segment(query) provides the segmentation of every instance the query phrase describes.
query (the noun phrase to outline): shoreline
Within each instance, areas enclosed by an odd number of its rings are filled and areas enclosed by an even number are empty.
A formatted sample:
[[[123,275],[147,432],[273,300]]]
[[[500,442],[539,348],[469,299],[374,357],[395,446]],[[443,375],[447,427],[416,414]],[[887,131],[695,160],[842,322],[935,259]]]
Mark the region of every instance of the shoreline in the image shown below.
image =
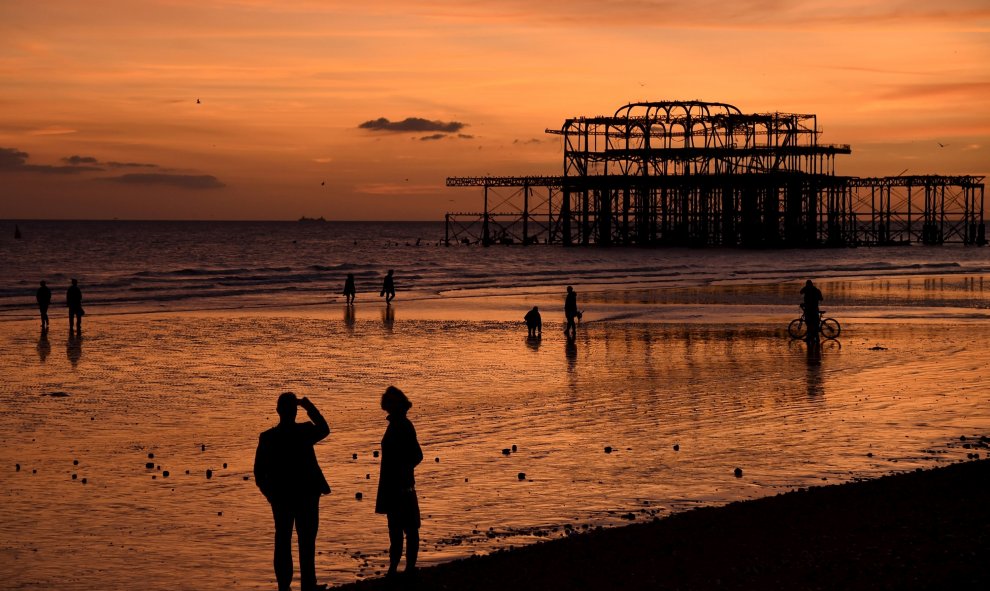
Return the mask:
[[[348,590],[409,589],[537,590],[702,589],[915,589],[986,588],[990,583],[990,508],[983,495],[990,483],[990,460],[984,459],[844,484],[809,488],[764,498],[690,510],[651,522],[599,530],[421,569],[416,581],[401,579],[395,585],[378,578],[335,587]]]

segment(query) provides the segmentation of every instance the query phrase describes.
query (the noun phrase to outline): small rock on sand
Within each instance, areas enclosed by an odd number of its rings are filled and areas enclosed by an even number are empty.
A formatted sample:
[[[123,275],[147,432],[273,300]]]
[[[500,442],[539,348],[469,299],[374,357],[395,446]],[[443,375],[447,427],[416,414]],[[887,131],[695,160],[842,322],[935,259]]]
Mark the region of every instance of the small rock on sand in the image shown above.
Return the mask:
[[[612,453],[613,449],[611,446],[605,446],[604,449],[604,453],[608,454]]]
[[[206,477],[207,479],[211,479],[213,475],[213,473],[212,469],[207,469],[206,472]]]
[[[361,492],[356,492],[355,495],[355,499],[360,501],[361,500],[363,499],[363,493]]]
[[[737,467],[734,471],[734,474],[736,478],[740,478],[744,475],[742,469]]]
[[[518,480],[520,480],[521,481],[526,479],[526,475],[524,472],[520,472],[517,476]]]

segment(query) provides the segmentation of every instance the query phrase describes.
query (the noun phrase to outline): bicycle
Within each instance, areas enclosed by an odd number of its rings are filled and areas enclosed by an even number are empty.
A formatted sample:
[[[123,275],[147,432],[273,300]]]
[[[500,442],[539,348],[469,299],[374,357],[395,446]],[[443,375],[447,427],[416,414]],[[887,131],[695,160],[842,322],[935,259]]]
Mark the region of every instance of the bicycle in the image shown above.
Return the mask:
[[[841,325],[834,319],[825,317],[825,311],[819,311],[819,316],[818,331],[819,335],[827,339],[833,340],[839,337],[841,330]],[[808,325],[805,314],[803,311],[801,317],[792,320],[788,326],[788,334],[793,339],[801,339],[806,338],[808,331]]]

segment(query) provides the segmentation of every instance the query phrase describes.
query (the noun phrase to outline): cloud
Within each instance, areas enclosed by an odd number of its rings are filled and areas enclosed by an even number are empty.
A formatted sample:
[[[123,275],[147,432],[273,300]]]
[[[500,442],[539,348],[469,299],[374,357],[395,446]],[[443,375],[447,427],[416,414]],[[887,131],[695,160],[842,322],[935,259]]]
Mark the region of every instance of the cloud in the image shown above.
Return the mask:
[[[77,165],[90,164],[94,165],[98,164],[98,160],[93,157],[75,155],[67,157],[61,159],[68,164],[73,165]]]
[[[227,186],[212,175],[191,175],[156,173],[132,173],[114,177],[106,177],[100,180],[121,184],[136,185],[158,185],[189,189],[213,189],[222,188]]]
[[[431,120],[415,117],[409,117],[401,121],[391,121],[384,117],[373,120],[370,120],[360,124],[357,128],[378,131],[399,133],[435,132],[452,133],[457,132],[464,128],[466,124],[455,121],[446,122],[437,120]]]
[[[448,136],[442,133],[437,133],[432,135],[424,136],[419,138],[420,141],[429,141],[442,139]]]
[[[456,137],[463,139],[474,139],[474,135],[460,133],[456,135],[458,136]]]
[[[51,126],[43,128],[28,131],[28,135],[59,135],[77,133],[77,130],[60,126]]]
[[[159,168],[159,165],[148,163],[124,162],[111,161],[103,162],[94,157],[88,156],[75,155],[62,158],[62,161],[74,166],[85,165],[101,166],[111,168]]]
[[[0,172],[33,172],[43,174],[62,175],[77,174],[81,172],[104,170],[96,166],[60,166],[28,164],[29,154],[14,148],[0,148]]]

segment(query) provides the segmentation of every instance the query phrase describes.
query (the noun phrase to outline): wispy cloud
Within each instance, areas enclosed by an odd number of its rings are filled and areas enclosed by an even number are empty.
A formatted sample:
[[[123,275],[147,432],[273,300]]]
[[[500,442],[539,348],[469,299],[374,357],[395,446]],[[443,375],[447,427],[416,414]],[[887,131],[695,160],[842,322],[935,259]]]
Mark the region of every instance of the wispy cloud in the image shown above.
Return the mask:
[[[167,186],[188,189],[217,189],[227,186],[212,175],[192,175],[157,173],[133,173],[112,177],[106,177],[99,180],[121,184],[134,185],[150,185]]]
[[[446,122],[438,120],[432,120],[416,117],[409,117],[401,121],[391,121],[383,116],[374,120],[370,120],[360,124],[358,128],[373,131],[379,131],[397,133],[410,133],[433,132],[453,133],[458,132],[464,128],[466,124],[455,121]]]
[[[42,174],[68,175],[91,171],[100,171],[104,169],[96,166],[80,165],[63,166],[28,164],[29,154],[14,148],[0,148],[0,172],[30,172]]]
[[[417,138],[421,141],[430,141],[439,140],[448,137],[446,134],[440,133],[430,135]]]

